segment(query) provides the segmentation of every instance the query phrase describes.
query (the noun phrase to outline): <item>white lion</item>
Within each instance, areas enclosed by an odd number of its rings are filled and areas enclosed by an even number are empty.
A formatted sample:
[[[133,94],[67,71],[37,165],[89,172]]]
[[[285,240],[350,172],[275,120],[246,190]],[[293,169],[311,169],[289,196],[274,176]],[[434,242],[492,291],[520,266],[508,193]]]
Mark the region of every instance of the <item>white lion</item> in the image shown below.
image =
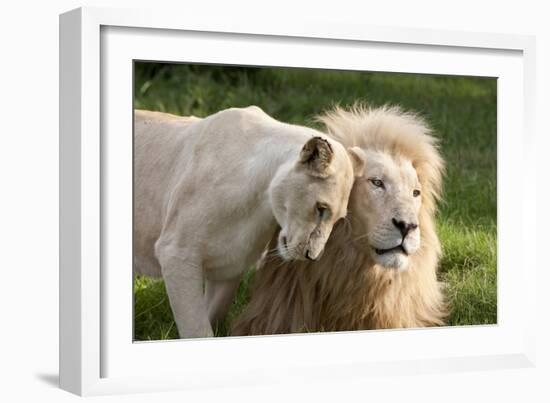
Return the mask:
[[[336,221],[345,216],[349,196],[355,177],[362,175],[364,156],[362,150],[356,147],[346,150],[340,143],[313,129],[282,123],[270,117],[256,106],[242,109],[234,108],[222,111],[203,119],[170,115],[157,112],[135,111],[134,219],[134,271],[140,274],[163,276],[180,337],[207,337],[213,335],[212,324],[224,317],[233,299],[242,274],[258,259],[272,236],[280,226],[277,249],[284,259],[318,259]]]
[[[442,325],[447,314],[447,307],[437,273],[441,249],[435,226],[436,201],[440,196],[444,163],[429,127],[420,117],[394,107],[368,108],[359,106],[346,110],[337,108],[319,117],[330,135],[344,145],[361,147],[367,156],[363,177],[356,179],[351,193],[347,220],[336,225],[321,259],[315,262],[283,262],[275,256],[265,260],[256,274],[249,304],[233,324],[232,335],[239,335],[418,327]]]

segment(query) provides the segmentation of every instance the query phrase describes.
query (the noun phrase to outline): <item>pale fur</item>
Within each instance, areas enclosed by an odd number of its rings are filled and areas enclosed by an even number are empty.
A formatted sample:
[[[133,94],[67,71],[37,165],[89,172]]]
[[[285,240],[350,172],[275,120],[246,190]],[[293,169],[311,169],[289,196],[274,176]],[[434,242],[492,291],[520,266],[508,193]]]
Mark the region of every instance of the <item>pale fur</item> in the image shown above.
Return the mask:
[[[346,207],[355,175],[362,173],[363,159],[362,150],[347,150],[336,141],[313,129],[279,122],[256,107],[227,109],[203,119],[143,111],[135,111],[134,220],[134,271],[139,274],[163,276],[180,337],[213,336],[212,323],[223,318],[232,301],[242,273],[258,259],[279,225],[284,243],[277,246],[285,259],[316,258],[321,253],[335,222],[346,214]],[[331,208],[331,214],[320,219],[317,207],[319,200]]]
[[[366,152],[367,164],[364,177],[356,180],[350,198],[348,218],[336,224],[321,259],[316,262],[285,262],[272,255],[266,255],[255,275],[250,302],[233,324],[232,335],[240,335],[419,327],[442,325],[447,314],[441,283],[436,279],[441,247],[436,233],[434,217],[442,183],[443,161],[437,149],[436,141],[425,122],[419,117],[395,107],[369,108],[358,106],[346,111],[338,108],[320,117],[330,135],[346,146],[358,146]],[[369,178],[369,155],[388,156],[387,164],[398,170],[409,160],[416,173],[422,193],[417,216],[420,245],[407,259],[404,266],[382,266],[369,241],[372,216],[363,213],[373,210],[365,193],[373,191]],[[387,203],[387,213],[379,211],[375,221],[387,220],[398,211],[409,211],[410,199],[403,199],[405,203]]]

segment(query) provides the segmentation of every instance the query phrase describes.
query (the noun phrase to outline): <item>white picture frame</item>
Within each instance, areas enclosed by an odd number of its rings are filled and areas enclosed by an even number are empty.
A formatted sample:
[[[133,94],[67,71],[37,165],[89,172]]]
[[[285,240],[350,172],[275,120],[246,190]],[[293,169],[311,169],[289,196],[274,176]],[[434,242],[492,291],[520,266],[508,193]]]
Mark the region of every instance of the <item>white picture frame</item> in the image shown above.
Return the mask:
[[[306,20],[281,21],[207,18],[190,14],[175,14],[168,11],[82,8],[60,15],[60,386],[78,395],[93,395],[303,381],[309,379],[333,380],[376,374],[411,374],[447,371],[529,367],[534,365],[536,253],[532,234],[536,234],[535,201],[523,192],[514,192],[510,181],[526,188],[535,188],[535,137],[532,125],[535,81],[534,38],[528,36],[374,27]],[[498,146],[499,234],[498,325],[407,330],[169,341],[133,344],[131,334],[131,274],[127,253],[131,248],[131,209],[126,208],[131,201],[131,107],[132,76],[128,74],[129,62],[133,59],[359,69],[440,74],[484,75],[498,77]],[[520,154],[523,162],[522,178],[505,163]],[[328,50],[333,57],[329,60],[322,57]],[[122,270],[106,270],[118,265]],[[521,266],[521,272],[510,270]]]

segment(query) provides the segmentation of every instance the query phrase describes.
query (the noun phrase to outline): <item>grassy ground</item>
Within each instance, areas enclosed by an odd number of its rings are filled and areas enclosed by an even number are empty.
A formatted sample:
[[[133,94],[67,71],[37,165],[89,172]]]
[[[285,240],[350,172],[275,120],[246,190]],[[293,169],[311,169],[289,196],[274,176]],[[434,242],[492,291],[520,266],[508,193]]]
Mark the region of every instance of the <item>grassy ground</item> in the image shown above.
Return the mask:
[[[496,270],[497,248],[496,208],[496,79],[378,73],[344,72],[292,69],[225,68],[218,67],[137,63],[135,70],[135,107],[186,115],[206,116],[219,110],[234,106],[258,105],[277,119],[293,123],[315,126],[313,116],[335,104],[348,105],[358,101],[367,101],[370,105],[395,104],[419,112],[428,120],[441,140],[443,154],[447,163],[444,196],[438,217],[438,228],[444,251],[440,269],[440,278],[446,283],[452,311],[449,321],[451,325],[496,324],[497,307]],[[142,277],[135,280],[135,338],[139,340],[152,340],[178,337],[162,281]],[[247,302],[250,277],[249,273],[242,282],[238,295],[228,319],[228,324]],[[216,335],[226,335],[226,326],[216,330]]]

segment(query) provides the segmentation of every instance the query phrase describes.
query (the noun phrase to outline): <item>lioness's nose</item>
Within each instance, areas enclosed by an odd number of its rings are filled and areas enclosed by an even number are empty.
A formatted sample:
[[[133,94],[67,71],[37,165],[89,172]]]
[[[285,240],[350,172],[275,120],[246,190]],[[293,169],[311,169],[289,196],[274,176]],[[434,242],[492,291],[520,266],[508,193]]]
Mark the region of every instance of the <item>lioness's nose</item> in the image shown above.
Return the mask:
[[[392,217],[392,221],[395,226],[399,229],[403,237],[407,235],[409,231],[416,229],[418,225],[414,223],[408,223],[402,220],[398,220]]]
[[[305,256],[308,260],[312,261],[316,261],[322,254],[322,252],[320,253],[316,256],[312,256],[309,249],[307,250],[306,251]]]

